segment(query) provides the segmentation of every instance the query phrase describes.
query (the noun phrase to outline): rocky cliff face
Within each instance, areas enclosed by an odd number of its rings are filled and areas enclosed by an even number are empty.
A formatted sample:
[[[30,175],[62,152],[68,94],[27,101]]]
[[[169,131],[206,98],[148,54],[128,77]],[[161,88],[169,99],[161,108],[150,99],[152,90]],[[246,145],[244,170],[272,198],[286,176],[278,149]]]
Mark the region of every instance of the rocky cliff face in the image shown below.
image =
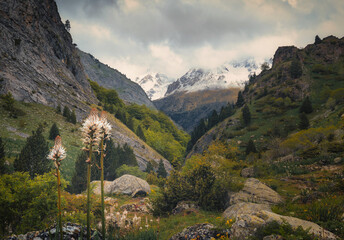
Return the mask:
[[[236,100],[239,89],[237,88],[233,88],[229,89],[207,90],[187,93],[183,92],[177,92],[166,97],[158,100],[154,101],[154,103],[158,109],[166,113],[170,117],[187,132],[191,132],[201,119],[207,117],[214,110],[218,111],[229,102],[235,102]]]
[[[55,106],[59,104],[68,106],[75,109],[79,114],[88,110],[87,103],[96,103],[97,101],[86,78],[85,74],[75,47],[72,43],[72,39],[61,20],[55,2],[50,0],[13,0],[9,1],[5,0],[0,0],[0,94],[10,91],[17,100],[28,102],[36,102],[51,106]]]
[[[115,89],[121,99],[128,103],[135,103],[141,105],[145,105],[151,108],[156,108],[150,100],[145,92],[137,83],[133,82],[124,75],[117,70],[110,67],[102,63],[92,55],[84,52],[80,50],[77,51],[79,55],[86,74],[89,79],[98,83],[99,85],[109,89]]]

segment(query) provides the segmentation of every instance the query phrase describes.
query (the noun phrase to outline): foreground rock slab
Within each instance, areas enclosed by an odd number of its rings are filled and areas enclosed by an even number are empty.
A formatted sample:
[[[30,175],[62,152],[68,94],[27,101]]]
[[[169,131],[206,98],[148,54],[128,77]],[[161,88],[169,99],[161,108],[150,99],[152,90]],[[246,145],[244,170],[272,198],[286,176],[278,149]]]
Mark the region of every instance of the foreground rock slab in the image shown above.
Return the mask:
[[[55,239],[56,237],[56,226],[54,226],[47,230],[42,231],[30,232],[25,234],[17,235],[19,236],[14,235],[6,239],[9,240],[32,240],[30,239],[39,240],[48,240]],[[66,223],[63,227],[63,239],[76,240],[83,239],[81,240],[86,240],[87,238],[87,232],[86,227],[83,227],[80,225],[75,224],[71,223]],[[95,230],[91,230],[91,239],[94,240],[99,239],[99,240],[103,239],[100,233]]]
[[[216,229],[214,225],[205,223],[203,224],[199,224],[186,228],[181,232],[176,234],[169,239],[172,240],[189,240],[194,239],[201,240],[220,239],[221,235],[226,237],[230,235],[228,234],[230,233]]]
[[[271,222],[275,221],[281,224],[286,223],[290,224],[294,229],[301,227],[305,230],[309,230],[309,233],[319,237],[322,239],[332,240],[330,239],[340,239],[336,235],[324,229],[315,223],[300,219],[288,216],[284,216],[264,210],[261,210],[256,212],[238,215],[237,214],[236,220],[231,229],[231,237],[234,237],[234,239],[248,239],[253,236],[259,227],[262,227]]]
[[[271,211],[270,205],[251,203],[247,203],[241,202],[243,203],[238,203],[231,206],[226,209],[223,214],[223,218],[234,219],[238,218],[236,217],[242,214],[251,214],[262,210]]]
[[[261,182],[257,179],[253,178],[248,178],[250,179],[247,179],[242,190],[237,193],[231,194],[229,203],[231,205],[242,202],[249,202],[273,205],[285,202],[284,201],[283,198],[275,191],[268,187],[268,186]]]

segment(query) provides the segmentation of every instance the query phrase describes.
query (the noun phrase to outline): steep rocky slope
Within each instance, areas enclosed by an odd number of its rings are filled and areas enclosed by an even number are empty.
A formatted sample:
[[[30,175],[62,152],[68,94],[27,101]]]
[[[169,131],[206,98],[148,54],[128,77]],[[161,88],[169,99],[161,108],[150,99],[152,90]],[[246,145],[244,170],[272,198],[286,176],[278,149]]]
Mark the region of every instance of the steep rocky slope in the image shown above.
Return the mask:
[[[0,0],[0,80],[1,88],[0,93],[11,91],[16,100],[28,102],[36,102],[51,106],[57,106],[59,103],[76,109],[77,113],[86,112],[88,103],[97,103],[85,75],[75,47],[72,43],[72,38],[61,21],[55,1],[46,0],[39,1],[29,0],[22,0],[10,1]]]
[[[109,89],[115,89],[121,99],[128,103],[135,103],[141,105],[143,104],[151,108],[155,108],[152,102],[150,101],[145,92],[138,84],[133,82],[124,75],[117,70],[110,67],[102,63],[92,55],[84,52],[80,50],[77,51],[79,55],[86,74],[89,79],[98,83],[99,85]]]
[[[185,93],[187,92],[177,92],[166,97],[161,99],[155,100],[154,103],[158,109],[164,112],[170,117],[187,132],[191,132],[201,119],[207,117],[214,110],[218,111],[229,102],[235,102],[239,89],[237,88],[232,88],[230,89],[206,90],[195,92]]]

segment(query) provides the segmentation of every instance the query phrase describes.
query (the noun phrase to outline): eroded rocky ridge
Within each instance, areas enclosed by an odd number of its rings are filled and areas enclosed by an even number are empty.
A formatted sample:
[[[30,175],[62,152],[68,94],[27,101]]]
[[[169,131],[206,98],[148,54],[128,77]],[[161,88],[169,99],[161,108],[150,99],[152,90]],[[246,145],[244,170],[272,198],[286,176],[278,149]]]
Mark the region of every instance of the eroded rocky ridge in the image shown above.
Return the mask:
[[[88,108],[88,104],[96,103],[97,101],[86,78],[84,71],[75,47],[72,42],[72,37],[61,21],[55,1],[47,0],[35,1],[37,0],[0,0],[0,94],[10,91],[16,100],[28,102],[35,102],[55,107],[59,104],[68,106],[76,110],[78,116],[82,113],[86,112]]]

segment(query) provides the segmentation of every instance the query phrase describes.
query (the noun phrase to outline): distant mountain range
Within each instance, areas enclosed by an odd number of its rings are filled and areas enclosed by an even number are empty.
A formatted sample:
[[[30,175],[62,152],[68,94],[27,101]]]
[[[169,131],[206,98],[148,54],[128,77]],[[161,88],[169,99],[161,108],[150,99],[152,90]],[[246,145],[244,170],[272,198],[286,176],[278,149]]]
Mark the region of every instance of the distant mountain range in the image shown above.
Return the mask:
[[[213,69],[195,68],[191,69],[181,77],[174,81],[166,75],[158,73],[152,73],[136,78],[135,82],[137,82],[145,91],[151,100],[157,100],[177,92],[194,92],[208,90],[235,88],[243,88],[246,81],[248,81],[250,75],[254,73],[259,74],[261,70],[258,63],[252,58],[248,58],[240,61],[232,61],[224,64],[219,67]]]

